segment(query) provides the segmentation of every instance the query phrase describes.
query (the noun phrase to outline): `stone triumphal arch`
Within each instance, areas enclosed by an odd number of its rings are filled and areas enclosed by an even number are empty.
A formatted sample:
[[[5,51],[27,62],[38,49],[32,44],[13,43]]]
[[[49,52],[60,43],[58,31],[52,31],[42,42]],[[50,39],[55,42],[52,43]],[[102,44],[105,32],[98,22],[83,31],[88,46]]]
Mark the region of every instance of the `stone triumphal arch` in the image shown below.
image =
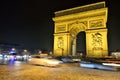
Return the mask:
[[[105,2],[98,2],[93,4],[82,6],[73,8],[60,11],[55,12],[55,17],[53,18],[54,24],[54,55],[57,56],[68,56],[70,55],[75,56],[76,54],[76,38],[77,34],[83,31],[85,32],[86,36],[86,56],[89,57],[103,57],[108,55],[107,37],[107,30],[106,26],[107,18],[107,13],[108,9],[105,5]]]

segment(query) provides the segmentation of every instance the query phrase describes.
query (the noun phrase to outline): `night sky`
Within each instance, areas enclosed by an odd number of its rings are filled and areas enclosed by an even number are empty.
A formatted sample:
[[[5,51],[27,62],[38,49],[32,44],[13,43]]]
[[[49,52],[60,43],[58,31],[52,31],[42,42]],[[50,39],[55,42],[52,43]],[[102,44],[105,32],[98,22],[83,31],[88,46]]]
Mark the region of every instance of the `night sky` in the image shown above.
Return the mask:
[[[53,48],[53,42],[54,24],[52,20],[52,19],[54,16],[54,12],[57,11],[75,7],[89,4],[99,2],[104,0],[2,0],[0,3],[0,42],[11,43],[15,44],[19,44],[23,46],[24,48],[29,49],[43,49],[52,50]],[[112,50],[120,49],[120,28],[120,6],[119,1],[115,0],[106,0],[106,4],[108,8],[108,20],[107,24],[108,32],[108,39],[109,51],[114,51]],[[85,44],[80,44],[83,45]]]

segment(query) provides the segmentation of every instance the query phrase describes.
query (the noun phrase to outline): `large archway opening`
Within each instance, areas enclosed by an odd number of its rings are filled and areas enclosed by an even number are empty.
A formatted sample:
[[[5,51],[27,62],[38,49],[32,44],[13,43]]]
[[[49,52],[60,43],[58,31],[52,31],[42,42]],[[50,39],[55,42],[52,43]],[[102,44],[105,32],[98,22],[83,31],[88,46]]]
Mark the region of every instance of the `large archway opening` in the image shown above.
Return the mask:
[[[81,52],[83,55],[86,55],[86,35],[84,31],[81,32],[80,31],[77,35],[76,44],[76,50],[78,56]]]

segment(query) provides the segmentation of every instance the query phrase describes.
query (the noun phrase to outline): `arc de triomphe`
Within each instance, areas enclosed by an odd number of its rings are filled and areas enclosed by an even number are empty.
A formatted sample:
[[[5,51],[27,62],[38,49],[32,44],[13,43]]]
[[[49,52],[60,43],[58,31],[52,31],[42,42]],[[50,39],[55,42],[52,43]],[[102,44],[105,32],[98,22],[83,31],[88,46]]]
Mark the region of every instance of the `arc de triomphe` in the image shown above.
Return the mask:
[[[107,19],[108,9],[105,5],[105,4],[104,0],[103,2],[100,2],[83,6],[73,8],[59,11],[55,12],[55,17],[53,18],[54,24],[54,49],[53,51],[55,56],[68,56],[70,55],[75,56],[76,54],[76,40],[77,34],[83,31],[85,32],[86,36],[86,56],[89,57],[103,57],[108,55],[107,35],[107,30],[106,25]]]

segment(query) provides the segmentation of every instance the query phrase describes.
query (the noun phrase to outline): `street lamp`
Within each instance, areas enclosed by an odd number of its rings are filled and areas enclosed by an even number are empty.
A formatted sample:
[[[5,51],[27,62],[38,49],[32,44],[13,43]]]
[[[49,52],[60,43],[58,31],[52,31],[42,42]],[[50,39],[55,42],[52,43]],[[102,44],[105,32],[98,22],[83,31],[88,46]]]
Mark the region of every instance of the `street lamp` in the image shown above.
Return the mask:
[[[27,51],[25,48],[24,52],[26,53]]]
[[[12,48],[13,51],[15,51],[15,48]]]
[[[27,58],[28,50],[24,49],[24,52],[26,59],[27,62]]]
[[[16,55],[16,49],[14,48],[12,48],[9,53],[12,55]]]

